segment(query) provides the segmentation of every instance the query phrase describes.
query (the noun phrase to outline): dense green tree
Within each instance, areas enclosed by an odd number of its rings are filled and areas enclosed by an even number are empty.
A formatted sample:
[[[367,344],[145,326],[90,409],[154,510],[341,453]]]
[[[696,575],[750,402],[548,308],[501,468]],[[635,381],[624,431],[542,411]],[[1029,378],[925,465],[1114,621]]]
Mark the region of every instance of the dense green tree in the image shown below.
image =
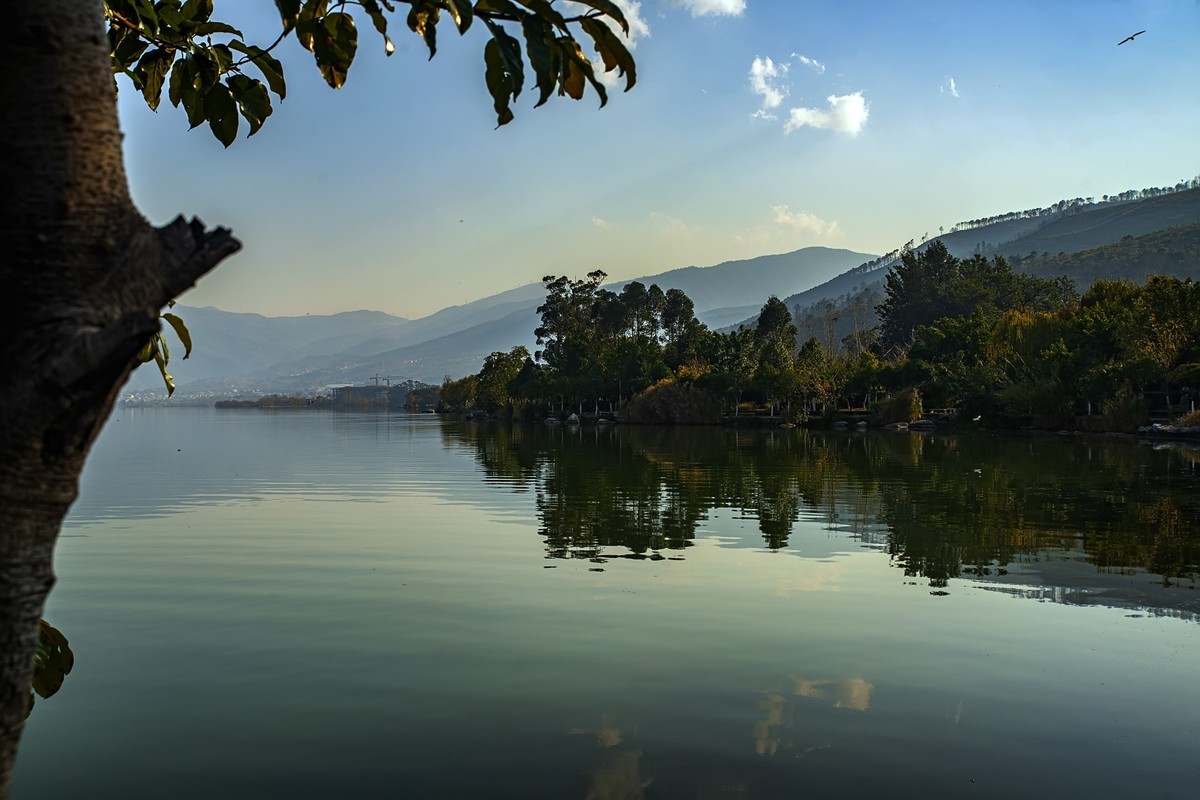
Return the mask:
[[[743,395],[753,379],[758,362],[753,329],[740,327],[736,330],[723,333],[713,332],[704,337],[699,351],[712,370],[698,381],[702,387],[731,401],[737,416]]]
[[[476,378],[475,405],[490,412],[509,406],[514,399],[510,392],[510,387],[517,378],[526,362],[530,360],[529,351],[523,346],[516,346],[508,352],[496,351],[488,356]]]
[[[662,326],[665,343],[665,361],[672,370],[678,370],[681,365],[697,357],[705,327],[696,319],[693,301],[681,290],[673,288],[666,291],[662,319]]]
[[[771,401],[772,412],[779,401],[791,395],[795,386],[794,365],[794,351],[796,343],[796,329],[790,312],[784,303],[775,296],[771,296],[761,309],[754,332],[754,339],[758,357],[756,381]]]
[[[941,318],[968,316],[979,311],[989,320],[1012,308],[1030,308],[1034,310],[1053,310],[1074,299],[1074,287],[1069,281],[1044,279],[1015,273],[1003,258],[997,257],[990,261],[979,254],[963,261],[951,255],[940,240],[934,240],[922,251],[902,252],[900,265],[892,268],[886,277],[883,303],[877,308],[881,321],[879,343],[884,352],[907,348],[917,340],[919,326],[933,326]]]
[[[330,3],[323,0],[277,0],[281,28],[276,44],[257,46],[216,16],[213,0],[44,0],[7,20],[0,38],[4,156],[0,163],[0,182],[5,188],[0,215],[0,317],[5,325],[0,347],[4,425],[0,434],[0,760],[0,797],[6,794],[22,726],[43,605],[54,581],[51,555],[62,520],[76,496],[83,463],[125,380],[159,330],[161,309],[241,246],[228,230],[180,218],[157,229],[138,212],[127,188],[113,74],[126,77],[151,108],[159,107],[164,92],[194,126],[204,124],[226,146],[234,141],[242,118],[253,135],[271,114],[273,96],[283,99],[287,84],[273,49],[290,38],[312,53],[326,83],[341,87],[357,52],[358,30],[364,24],[382,33],[385,50],[390,52],[389,23],[398,12],[434,53],[439,27],[464,33],[473,27],[484,36],[485,82],[500,125],[512,120],[512,103],[524,88],[526,66],[535,74],[538,105],[558,93],[578,100],[589,85],[604,102],[607,92],[583,54],[576,30],[590,38],[606,68],[624,72],[627,89],[634,81],[633,61],[604,17],[628,29],[619,7],[607,0],[582,0],[579,14],[566,17],[544,0],[401,0]]]
[[[439,397],[439,410],[453,412],[470,410],[476,406],[476,398],[478,387],[478,378],[474,375],[469,375],[457,380],[447,378],[440,388]]]

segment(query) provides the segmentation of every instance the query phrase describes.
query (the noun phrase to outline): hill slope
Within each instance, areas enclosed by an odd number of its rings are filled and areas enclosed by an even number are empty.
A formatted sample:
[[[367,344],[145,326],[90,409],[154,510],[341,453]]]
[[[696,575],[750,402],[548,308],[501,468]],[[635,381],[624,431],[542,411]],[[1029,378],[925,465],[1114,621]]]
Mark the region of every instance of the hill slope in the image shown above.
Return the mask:
[[[180,396],[229,394],[237,392],[311,392],[332,384],[364,383],[375,375],[438,382],[446,375],[459,376],[476,371],[488,353],[522,344],[532,348],[538,308],[546,294],[541,284],[531,284],[461,305],[449,307],[421,319],[408,320],[376,312],[281,318],[178,306],[192,333],[197,348],[189,361],[171,361]],[[692,298],[702,322],[710,318],[731,319],[755,309],[771,294],[784,295],[812,285],[873,256],[847,250],[813,247],[788,253],[727,262],[711,267],[688,267],[636,279],[646,284],[657,283],[662,289],[679,288]],[[139,369],[128,388],[133,391],[157,391],[162,383],[155,370]],[[618,291],[628,280],[607,286]]]

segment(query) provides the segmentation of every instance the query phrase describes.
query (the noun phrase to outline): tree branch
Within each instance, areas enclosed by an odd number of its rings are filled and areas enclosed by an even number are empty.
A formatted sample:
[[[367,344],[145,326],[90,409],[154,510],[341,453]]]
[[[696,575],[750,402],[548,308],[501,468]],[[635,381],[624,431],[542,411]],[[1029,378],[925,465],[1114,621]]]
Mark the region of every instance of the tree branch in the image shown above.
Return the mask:
[[[190,222],[179,216],[170,223],[157,231],[163,251],[161,307],[195,284],[199,279],[226,258],[240,250],[242,245],[227,228],[219,227],[207,232],[203,222],[194,217]]]

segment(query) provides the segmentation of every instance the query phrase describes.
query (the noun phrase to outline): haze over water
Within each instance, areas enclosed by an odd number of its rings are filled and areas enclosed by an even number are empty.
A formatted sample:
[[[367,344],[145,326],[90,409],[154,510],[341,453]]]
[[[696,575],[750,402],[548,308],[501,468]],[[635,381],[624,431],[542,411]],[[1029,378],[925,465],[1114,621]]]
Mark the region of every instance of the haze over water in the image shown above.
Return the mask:
[[[799,796],[1190,797],[1196,784],[1199,628],[1200,455],[1194,450],[1071,438],[545,427],[458,423],[422,415],[123,409],[107,424],[58,549],[58,582],[46,616],[70,638],[77,664],[57,696],[37,702],[23,742],[12,797],[324,797],[767,798]]]

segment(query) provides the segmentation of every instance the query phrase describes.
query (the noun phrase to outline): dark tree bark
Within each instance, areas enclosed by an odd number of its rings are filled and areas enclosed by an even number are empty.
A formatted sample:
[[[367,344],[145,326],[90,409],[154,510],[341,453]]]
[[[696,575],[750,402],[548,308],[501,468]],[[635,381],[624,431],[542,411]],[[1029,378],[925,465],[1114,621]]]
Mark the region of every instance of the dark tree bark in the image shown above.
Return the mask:
[[[157,329],[160,309],[241,245],[224,228],[206,231],[200,222],[180,219],[157,230],[132,205],[124,172],[114,84],[99,0],[44,0],[19,7],[0,27],[0,188],[0,490],[0,797],[6,797],[23,722],[40,618],[54,579],[52,553],[63,518],[75,498],[84,459],[137,360],[136,353]]]

